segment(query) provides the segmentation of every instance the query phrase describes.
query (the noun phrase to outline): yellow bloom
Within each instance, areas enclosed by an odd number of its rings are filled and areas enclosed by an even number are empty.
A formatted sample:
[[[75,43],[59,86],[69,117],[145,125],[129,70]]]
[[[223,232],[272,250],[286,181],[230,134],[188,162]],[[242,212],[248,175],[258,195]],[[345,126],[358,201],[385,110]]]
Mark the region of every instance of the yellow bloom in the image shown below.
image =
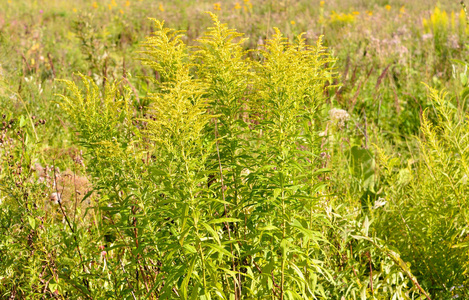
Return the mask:
[[[391,10],[391,6],[390,5],[386,5],[385,8],[386,10],[390,11]]]
[[[367,11],[367,14],[370,16],[374,15],[373,14],[373,12],[371,11]]]
[[[296,23],[293,19],[291,22],[290,20],[291,25],[295,25]]]
[[[117,5],[116,1],[114,0],[112,0],[111,3],[111,5],[116,7]]]
[[[166,11],[165,10],[163,6],[164,5],[160,3],[158,9],[162,12]]]
[[[124,12],[121,8],[120,10],[120,13],[123,14],[124,14]]]
[[[250,0],[242,0],[246,3],[250,2]]]
[[[98,7],[98,6],[97,2],[93,2],[92,5],[93,8],[97,9]]]
[[[130,6],[130,1],[127,0],[125,3],[125,7],[126,5],[127,7]]]
[[[239,2],[236,2],[234,8],[234,9],[238,10],[241,9],[241,6]]]
[[[109,11],[110,10],[112,10],[112,4],[108,4]]]
[[[320,1],[320,7],[324,7],[325,3],[325,1]]]
[[[399,12],[402,13],[400,14],[405,13],[405,6],[402,6],[399,10]]]
[[[75,8],[73,8],[73,12],[76,13],[78,10]]]
[[[357,11],[353,11],[352,14],[354,15],[358,15],[361,13]]]
[[[213,9],[216,10],[221,11],[221,3],[219,2],[213,4]]]

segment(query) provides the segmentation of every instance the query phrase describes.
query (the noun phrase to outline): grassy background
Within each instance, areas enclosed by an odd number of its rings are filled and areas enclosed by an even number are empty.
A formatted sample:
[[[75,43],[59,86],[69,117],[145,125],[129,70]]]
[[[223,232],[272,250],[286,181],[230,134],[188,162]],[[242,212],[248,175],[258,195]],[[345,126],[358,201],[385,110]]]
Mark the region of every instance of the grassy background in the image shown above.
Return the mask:
[[[57,95],[68,93],[63,84],[58,84],[56,79],[79,81],[78,72],[90,76],[102,87],[106,82],[122,81],[134,94],[133,105],[141,115],[150,102],[147,96],[157,88],[160,74],[139,62],[142,41],[156,29],[148,18],[163,20],[168,27],[185,31],[183,41],[192,46],[213,23],[204,12],[213,11],[221,21],[249,38],[242,46],[246,49],[261,49],[277,27],[290,39],[303,32],[307,43],[312,44],[322,35],[328,52],[338,60],[333,64],[339,76],[329,83],[337,87],[324,90],[325,102],[317,116],[321,120],[323,166],[331,170],[328,174],[327,200],[343,218],[334,223],[339,228],[369,228],[368,220],[373,220],[373,235],[400,253],[420,282],[435,297],[451,297],[467,286],[467,264],[462,264],[467,255],[464,247],[450,248],[465,242],[467,234],[465,175],[466,139],[465,116],[468,92],[467,65],[469,26],[459,1],[326,1],[163,1],[136,0],[88,1],[4,1],[0,5],[0,125],[1,133],[0,200],[5,201],[28,196],[49,203],[54,189],[53,172],[61,173],[65,199],[83,198],[99,180],[82,161],[87,149],[77,143],[75,130]],[[5,295],[19,294],[23,284],[10,281],[12,272],[0,273]],[[345,127],[331,125],[331,108],[342,108],[351,116]],[[446,89],[451,92],[442,105],[439,95],[428,96],[428,90],[424,83],[437,89]],[[32,177],[41,179],[49,185],[29,187],[27,192],[19,188]],[[354,256],[343,247],[356,243],[350,237],[337,246],[339,254]],[[4,230],[18,224],[35,223],[21,214],[13,223],[2,225]],[[365,254],[385,247],[381,245],[373,251],[363,247],[357,261],[366,267]],[[371,207],[378,201],[387,201],[386,212],[375,212]],[[4,240],[1,249],[4,258],[11,258],[7,245],[10,240]],[[353,284],[349,281],[333,295],[348,295],[345,291]],[[50,216],[49,222],[60,225],[63,221],[60,217]],[[62,241],[51,233],[47,240],[54,240],[59,248]],[[32,233],[17,229],[27,241]],[[352,276],[358,266],[351,264],[347,271]],[[378,260],[389,260],[391,255],[377,255]],[[20,275],[22,266],[10,266]],[[66,208],[73,212],[73,201],[69,201]],[[84,202],[81,212],[84,216],[88,205]],[[251,51],[248,56],[257,59]],[[103,196],[94,194],[90,198]]]

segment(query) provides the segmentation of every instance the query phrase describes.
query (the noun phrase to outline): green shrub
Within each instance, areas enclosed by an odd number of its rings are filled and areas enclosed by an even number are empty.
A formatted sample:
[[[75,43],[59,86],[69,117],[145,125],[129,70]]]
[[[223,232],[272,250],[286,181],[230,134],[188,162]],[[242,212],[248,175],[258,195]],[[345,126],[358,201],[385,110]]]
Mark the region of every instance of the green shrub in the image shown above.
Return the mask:
[[[451,293],[467,297],[467,287],[468,254],[467,250],[468,204],[466,179],[468,174],[467,149],[469,141],[467,137],[468,127],[465,112],[454,107],[446,95],[429,87],[429,93],[437,119],[432,123],[426,116],[428,112],[422,116],[421,136],[416,139],[420,149],[397,173],[398,159],[381,156],[380,160],[384,177],[390,186],[386,189],[388,205],[377,217],[377,232],[386,242],[399,250],[404,260],[410,262],[410,267],[420,280],[424,287],[438,298]]]
[[[307,45],[301,35],[292,43],[278,29],[262,50],[244,51],[242,35],[224,25],[212,14],[213,26],[191,48],[185,43],[183,33],[166,28],[154,19],[156,30],[143,44],[141,62],[157,71],[154,91],[141,100],[130,83],[108,81],[102,88],[89,77],[81,75],[82,83],[63,81],[68,90],[58,101],[73,126],[75,140],[84,151],[84,164],[93,184],[93,191],[80,196],[80,202],[91,201],[81,217],[77,217],[77,206],[67,206],[64,199],[56,209],[31,210],[31,204],[15,206],[14,180],[6,181],[0,194],[7,199],[0,211],[5,220],[11,220],[22,234],[8,232],[9,225],[3,226],[1,243],[3,290],[4,294],[73,298],[240,299],[288,299],[392,297],[404,299],[419,292],[414,277],[396,253],[389,250],[376,238],[368,234],[371,221],[346,209],[337,209],[323,163],[320,132],[325,121],[320,112],[325,100],[324,88],[337,76],[332,68],[334,62],[319,40],[315,46]],[[18,160],[27,150],[16,145],[14,159]],[[30,265],[32,269],[25,273],[17,265]],[[32,188],[42,188],[38,182],[30,180]],[[27,230],[20,226],[26,219],[30,222]],[[6,246],[13,239],[18,240],[13,248]],[[32,160],[24,160],[25,166],[31,169]],[[2,160],[2,166],[8,165],[8,160]],[[25,178],[34,177],[31,171]]]

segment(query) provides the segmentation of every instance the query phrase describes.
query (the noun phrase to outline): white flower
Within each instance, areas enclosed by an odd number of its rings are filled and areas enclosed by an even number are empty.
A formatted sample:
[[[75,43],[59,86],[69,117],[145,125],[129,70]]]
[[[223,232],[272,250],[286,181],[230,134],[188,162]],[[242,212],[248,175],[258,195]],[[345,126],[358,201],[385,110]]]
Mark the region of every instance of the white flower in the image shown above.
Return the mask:
[[[430,39],[434,38],[433,37],[433,34],[429,33],[427,34],[422,35],[422,40],[425,40],[423,41]]]
[[[379,198],[379,199],[375,201],[374,206],[371,208],[376,209],[385,205],[388,202],[384,199],[386,198]]]
[[[54,204],[58,204],[61,203],[62,199],[61,198],[61,194],[59,193],[55,193],[55,192],[50,195],[50,199]]]
[[[345,123],[345,121],[349,120],[350,116],[346,110],[334,108],[329,111],[330,119],[336,122],[340,126],[338,127],[343,127]]]

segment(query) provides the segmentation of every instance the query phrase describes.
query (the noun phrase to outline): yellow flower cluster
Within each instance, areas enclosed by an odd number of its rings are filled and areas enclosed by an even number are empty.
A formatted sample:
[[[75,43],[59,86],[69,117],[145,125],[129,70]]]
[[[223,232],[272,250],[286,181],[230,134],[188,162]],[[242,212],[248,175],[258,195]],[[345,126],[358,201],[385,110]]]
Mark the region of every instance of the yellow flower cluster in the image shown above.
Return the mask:
[[[467,26],[466,13],[462,8],[457,17],[454,11],[448,16],[447,12],[441,10],[437,5],[431,14],[429,19],[423,18],[422,23],[424,30],[426,34],[432,33],[434,35],[444,35],[448,34],[448,30],[451,30],[452,33],[459,34],[459,36],[469,35],[469,27]]]
[[[244,4],[243,8],[244,10],[249,12],[252,11],[252,7],[253,7],[251,2],[249,1],[251,0],[243,0]]]
[[[333,25],[344,25],[351,24],[355,22],[355,18],[357,14],[360,14],[357,12],[347,14],[343,13],[338,13],[334,11],[331,12],[331,13],[329,22]]]
[[[219,2],[213,4],[213,9],[216,11],[221,11],[221,3]]]
[[[111,3],[109,4],[108,5],[109,10],[112,10],[113,7],[117,7],[117,4],[115,0],[111,0]]]

